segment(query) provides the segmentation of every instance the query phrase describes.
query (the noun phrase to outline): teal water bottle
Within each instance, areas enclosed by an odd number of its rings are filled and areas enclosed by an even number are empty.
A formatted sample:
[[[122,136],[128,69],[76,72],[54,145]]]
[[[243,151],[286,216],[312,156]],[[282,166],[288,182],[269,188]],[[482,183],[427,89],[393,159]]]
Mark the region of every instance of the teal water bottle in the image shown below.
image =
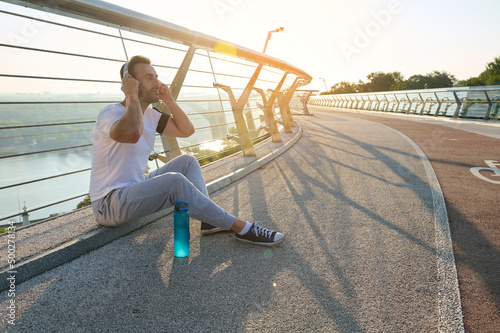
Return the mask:
[[[187,257],[189,254],[189,244],[190,240],[189,221],[189,216],[188,203],[181,201],[175,201],[174,222],[174,255],[177,257]]]

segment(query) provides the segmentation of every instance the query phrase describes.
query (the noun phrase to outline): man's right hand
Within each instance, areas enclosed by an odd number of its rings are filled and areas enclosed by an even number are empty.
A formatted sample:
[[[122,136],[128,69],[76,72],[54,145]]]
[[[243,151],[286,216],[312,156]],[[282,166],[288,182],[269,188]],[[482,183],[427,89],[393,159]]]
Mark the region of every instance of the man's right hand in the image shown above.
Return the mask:
[[[139,89],[138,89],[140,82],[134,78],[127,72],[126,72],[122,81],[122,85],[121,89],[124,93],[126,97],[132,96],[137,97]]]
[[[138,96],[139,92],[139,86],[140,82],[134,78],[128,73],[126,72],[122,81],[122,85],[121,89],[125,95],[125,99],[122,103],[125,107],[125,111],[118,121],[114,122],[110,129],[109,136],[115,141],[123,143],[136,143],[142,135],[144,128],[144,123],[143,114]]]

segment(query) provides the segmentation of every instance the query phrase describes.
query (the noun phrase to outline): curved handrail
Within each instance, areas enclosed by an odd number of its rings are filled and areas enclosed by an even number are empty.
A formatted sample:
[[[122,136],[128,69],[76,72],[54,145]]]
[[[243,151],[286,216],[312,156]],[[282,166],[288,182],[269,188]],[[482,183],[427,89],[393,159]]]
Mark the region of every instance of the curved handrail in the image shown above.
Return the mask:
[[[385,103],[379,96],[387,101],[386,109],[379,111],[402,113],[412,113],[421,115],[434,113],[434,116],[442,115],[457,118],[481,118],[485,120],[493,119],[497,120],[500,104],[496,100],[500,95],[495,95],[500,89],[498,86],[488,87],[480,86],[482,87],[460,87],[429,89],[393,91],[373,92],[321,95],[321,98],[324,102],[341,100],[347,98],[359,100],[360,104],[355,109],[374,110],[380,109],[371,107],[374,102]],[[473,104],[481,105],[470,115],[467,113]],[[313,105],[317,104],[318,97],[312,96],[309,102]],[[456,109],[453,115],[449,114],[449,107],[456,104]],[[478,94],[483,94],[483,98],[478,97]],[[443,104],[445,104],[444,110],[440,109]],[[388,96],[395,96],[388,100]],[[437,110],[433,110],[437,104]],[[427,97],[428,94],[435,95]],[[409,97],[413,95],[419,95],[414,97]],[[421,107],[420,111],[417,110]]]

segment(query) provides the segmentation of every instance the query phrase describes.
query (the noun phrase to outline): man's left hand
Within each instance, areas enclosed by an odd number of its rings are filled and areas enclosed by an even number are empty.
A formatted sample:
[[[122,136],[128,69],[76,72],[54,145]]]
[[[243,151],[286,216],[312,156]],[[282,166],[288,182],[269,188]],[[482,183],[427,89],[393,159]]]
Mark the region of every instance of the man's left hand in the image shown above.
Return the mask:
[[[159,89],[159,97],[162,101],[166,103],[172,101],[173,99],[171,92],[167,84],[161,83],[161,85]]]

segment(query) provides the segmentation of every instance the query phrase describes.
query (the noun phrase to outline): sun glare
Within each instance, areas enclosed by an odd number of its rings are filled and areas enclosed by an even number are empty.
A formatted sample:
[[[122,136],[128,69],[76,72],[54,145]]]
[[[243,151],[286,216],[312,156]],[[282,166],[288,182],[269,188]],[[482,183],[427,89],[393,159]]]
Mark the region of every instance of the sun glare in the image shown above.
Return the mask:
[[[225,147],[226,145],[224,141],[220,140],[214,140],[216,141],[207,142],[200,145],[200,149],[203,150],[208,150],[216,152],[218,152],[222,151]]]

